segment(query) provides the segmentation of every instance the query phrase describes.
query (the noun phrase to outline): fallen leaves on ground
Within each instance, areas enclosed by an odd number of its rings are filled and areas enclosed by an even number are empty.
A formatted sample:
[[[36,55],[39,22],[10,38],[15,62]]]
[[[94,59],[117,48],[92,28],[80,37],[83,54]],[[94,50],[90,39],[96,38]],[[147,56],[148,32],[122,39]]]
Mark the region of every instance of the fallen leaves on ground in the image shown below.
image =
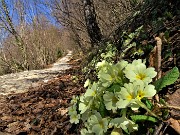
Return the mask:
[[[0,107],[0,131],[9,133],[13,134],[42,135],[54,135],[59,134],[57,135],[74,134],[79,134],[78,126],[74,125],[69,122],[69,118],[67,115],[67,108],[73,95],[78,95],[84,91],[83,84],[83,78],[80,73],[79,66],[76,66],[78,62],[76,61],[74,66],[72,69],[68,70],[61,74],[56,78],[35,88],[30,89],[27,93],[18,94],[14,95],[6,96],[2,96],[0,99],[1,106]],[[78,80],[73,80],[73,75],[78,75]]]

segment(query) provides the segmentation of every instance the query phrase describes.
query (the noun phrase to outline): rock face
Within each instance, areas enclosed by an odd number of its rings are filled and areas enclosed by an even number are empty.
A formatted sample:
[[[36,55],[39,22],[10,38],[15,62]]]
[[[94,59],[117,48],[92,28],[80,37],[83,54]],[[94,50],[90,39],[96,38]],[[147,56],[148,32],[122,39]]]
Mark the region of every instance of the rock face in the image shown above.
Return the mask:
[[[51,68],[40,70],[33,70],[16,73],[9,74],[1,76],[0,77],[0,95],[5,95],[18,93],[22,93],[27,92],[30,87],[35,87],[39,85],[39,84],[43,82],[45,83],[49,80],[56,77],[58,74],[65,70],[69,69],[72,66],[67,62],[71,59],[72,55],[72,51],[69,51],[67,55],[64,57],[60,59],[55,63],[53,64]]]

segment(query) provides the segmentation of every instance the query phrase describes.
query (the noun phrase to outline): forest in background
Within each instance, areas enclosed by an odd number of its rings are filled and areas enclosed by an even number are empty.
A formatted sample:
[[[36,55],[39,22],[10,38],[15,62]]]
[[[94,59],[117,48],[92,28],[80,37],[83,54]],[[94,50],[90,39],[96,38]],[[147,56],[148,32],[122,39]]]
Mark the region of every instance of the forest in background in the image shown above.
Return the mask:
[[[71,49],[75,52],[85,52],[93,46],[91,39],[88,33],[86,16],[85,15],[85,8],[83,0],[38,0],[34,1],[22,0],[2,0],[0,3],[0,23],[1,39],[0,62],[0,75],[4,74],[22,71],[25,70],[40,69],[45,67],[55,61],[65,53],[67,49]],[[139,1],[129,0],[119,0],[115,1],[111,0],[86,0],[89,1],[95,18],[99,28],[101,39],[105,40],[109,39],[114,30],[118,28],[119,24],[123,23],[127,17],[129,17],[135,10],[139,4],[143,4]]]

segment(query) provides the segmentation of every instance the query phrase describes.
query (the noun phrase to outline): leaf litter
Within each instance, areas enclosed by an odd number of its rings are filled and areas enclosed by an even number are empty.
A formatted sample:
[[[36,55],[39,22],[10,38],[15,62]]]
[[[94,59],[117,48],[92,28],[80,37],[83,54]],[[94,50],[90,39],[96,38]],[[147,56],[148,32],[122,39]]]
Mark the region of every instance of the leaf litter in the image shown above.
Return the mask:
[[[51,80],[46,83],[44,83],[39,86],[34,88],[30,88],[28,92],[24,93],[17,94],[5,96],[1,96],[0,101],[0,133],[3,134],[9,133],[19,135],[21,134],[26,135],[58,135],[63,135],[70,134],[75,135],[79,134],[79,126],[70,123],[69,118],[67,114],[67,108],[69,107],[71,99],[73,95],[78,95],[85,91],[83,86],[84,82],[83,76],[80,71],[81,71],[79,65],[80,61],[71,60],[71,64],[74,64],[73,68],[67,70],[63,73],[61,73],[58,77]],[[74,80],[72,76],[75,76],[78,75],[78,79]]]

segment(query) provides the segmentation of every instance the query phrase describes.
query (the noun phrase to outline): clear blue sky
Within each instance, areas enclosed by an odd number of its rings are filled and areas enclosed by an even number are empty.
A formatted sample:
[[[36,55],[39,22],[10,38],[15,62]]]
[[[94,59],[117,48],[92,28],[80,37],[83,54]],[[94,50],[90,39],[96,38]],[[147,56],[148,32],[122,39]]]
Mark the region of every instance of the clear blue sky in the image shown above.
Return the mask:
[[[55,20],[51,15],[51,13],[50,8],[47,7],[43,4],[44,0],[37,0],[41,2],[40,3],[36,3],[36,0],[23,0],[21,1],[25,2],[26,5],[24,5],[28,7],[25,9],[26,15],[25,14],[26,18],[26,21],[29,23],[31,23],[33,17],[34,18],[37,14],[41,15],[45,15],[52,24],[56,25],[56,21]],[[17,12],[15,12],[14,8],[14,4],[11,2],[17,2],[17,0],[5,0],[8,5],[8,7],[10,11],[10,13],[13,18],[13,22],[16,24],[18,24],[18,19]],[[36,4],[38,6],[33,6]]]
[[[30,23],[31,25],[32,21],[32,20],[37,14],[46,16],[50,22],[52,24],[56,26],[59,26],[56,22],[55,20],[56,19],[51,16],[51,12],[49,8],[40,3],[37,4],[37,6],[34,6],[34,5],[37,0],[22,0],[26,4],[29,6],[26,8],[25,9],[25,14],[26,12],[25,19],[26,23]],[[16,2],[19,0],[5,0],[6,3],[8,7],[10,14],[11,18],[12,16],[12,20],[14,24],[14,25],[18,25],[19,23],[19,19],[17,13],[17,12],[14,8],[14,2]],[[5,31],[0,31],[0,46],[1,48],[1,44],[3,40],[4,39],[5,39],[8,34],[9,33],[5,33]],[[39,1],[44,2],[44,0],[38,0]]]

